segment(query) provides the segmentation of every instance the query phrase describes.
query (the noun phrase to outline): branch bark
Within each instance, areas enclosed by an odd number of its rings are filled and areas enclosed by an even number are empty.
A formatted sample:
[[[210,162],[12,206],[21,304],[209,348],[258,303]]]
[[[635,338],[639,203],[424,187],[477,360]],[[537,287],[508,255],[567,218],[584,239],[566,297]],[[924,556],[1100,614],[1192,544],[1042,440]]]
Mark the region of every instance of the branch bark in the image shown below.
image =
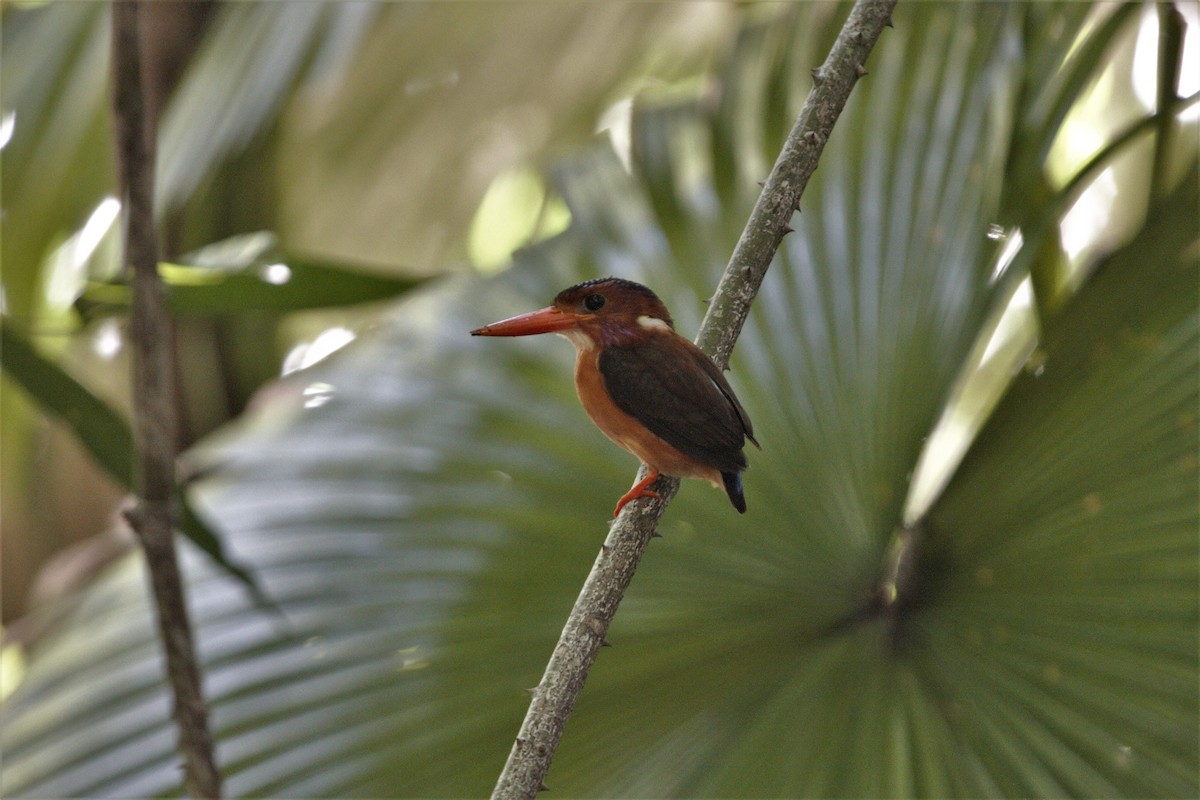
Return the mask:
[[[813,72],[814,86],[768,178],[713,297],[695,342],[724,369],[779,244],[791,229],[788,224],[834,126],[857,80],[867,74],[863,66],[884,28],[889,26],[896,0],[857,0],[824,63]],[[545,787],[543,782],[570,715],[624,593],[669,501],[678,490],[679,480],[663,476],[654,486],[662,498],[632,501],[613,524],[560,636],[492,795],[493,799],[532,798]]]
[[[188,791],[193,797],[216,798],[221,796],[221,779],[217,768],[174,540],[174,503],[177,418],[174,403],[173,329],[157,268],[158,249],[153,206],[154,172],[153,120],[146,114],[142,81],[139,35],[139,3],[135,0],[117,0],[112,7],[113,112],[119,172],[126,209],[125,257],[132,274],[132,313],[134,428],[138,452],[141,491],[135,508],[126,515],[144,549],[158,615],[159,630],[165,652],[167,673],[174,699],[174,714]]]

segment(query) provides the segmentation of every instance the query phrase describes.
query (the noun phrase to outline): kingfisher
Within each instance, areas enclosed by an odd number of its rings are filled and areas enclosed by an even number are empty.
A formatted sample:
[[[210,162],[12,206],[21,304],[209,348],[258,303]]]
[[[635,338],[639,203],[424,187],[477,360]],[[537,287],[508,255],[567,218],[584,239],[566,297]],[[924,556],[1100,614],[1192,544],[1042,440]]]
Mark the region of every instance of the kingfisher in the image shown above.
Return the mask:
[[[757,447],[750,419],[727,380],[707,354],[676,332],[668,309],[651,289],[633,281],[611,277],[585,281],[561,291],[548,307],[486,325],[470,332],[476,336],[521,336],[554,332],[567,338],[576,348],[574,376],[577,394],[588,416],[608,438],[638,458],[647,471],[618,502],[613,513],[616,518],[627,503],[641,497],[660,497],[650,488],[660,475],[705,479],[717,488],[723,488],[739,514],[746,511],[741,473],[749,466],[743,448],[746,438]]]

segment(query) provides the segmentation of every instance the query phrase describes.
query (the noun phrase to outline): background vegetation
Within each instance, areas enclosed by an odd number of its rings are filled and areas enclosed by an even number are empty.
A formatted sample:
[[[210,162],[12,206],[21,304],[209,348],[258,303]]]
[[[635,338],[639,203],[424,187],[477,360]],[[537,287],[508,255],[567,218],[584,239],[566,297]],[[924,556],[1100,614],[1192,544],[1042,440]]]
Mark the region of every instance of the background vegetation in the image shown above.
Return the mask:
[[[685,485],[625,602],[549,775],[563,796],[999,795],[1195,796],[1198,774],[1196,385],[1198,235],[1195,23],[1168,6],[902,4],[838,127],[733,358],[731,376],[765,444],[746,477],[750,514],[739,519],[705,486]],[[197,632],[228,791],[251,796],[476,796],[492,785],[553,641],[635,465],[588,425],[569,387],[569,348],[552,342],[478,342],[465,330],[540,304],[571,281],[612,272],[653,285],[690,334],[845,8],[834,6],[261,3],[187,7],[186,43],[164,67],[159,190],[180,332],[190,503],[279,608],[258,606],[238,579],[195,548],[186,552]],[[4,321],[6,337],[32,337],[44,362],[4,346],[3,453],[6,649],[2,792],[6,796],[162,796],[180,791],[165,692],[139,558],[102,533],[41,574],[61,588],[17,619],[36,565],[67,543],[106,525],[122,496],[12,377],[54,409],[56,364],[118,410],[127,393],[105,84],[107,21],[99,3],[3,8]],[[121,438],[101,434],[95,405],[71,419],[109,470]],[[292,312],[366,299],[371,305]]]

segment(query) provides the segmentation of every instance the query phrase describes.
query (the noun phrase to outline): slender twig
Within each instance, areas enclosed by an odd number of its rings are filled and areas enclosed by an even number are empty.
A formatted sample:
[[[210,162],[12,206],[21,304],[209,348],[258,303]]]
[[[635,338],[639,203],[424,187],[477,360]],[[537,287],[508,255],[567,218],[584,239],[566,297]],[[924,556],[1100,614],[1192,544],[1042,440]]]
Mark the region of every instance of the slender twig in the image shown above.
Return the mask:
[[[814,71],[815,85],[787,139],[723,275],[695,341],[724,369],[780,241],[790,230],[788,223],[854,84],[866,73],[863,65],[885,27],[889,26],[896,0],[857,0],[824,64]],[[678,489],[678,479],[663,477],[654,486],[662,498],[629,503],[611,529],[560,636],[493,793],[492,798],[533,798],[539,791],[572,710],[625,591],[667,505]]]
[[[138,31],[139,3],[135,0],[119,0],[113,3],[113,108],[119,171],[126,202],[125,259],[132,272],[133,300],[131,318],[133,354],[134,426],[140,470],[140,498],[127,516],[144,549],[158,615],[159,629],[166,657],[166,669],[174,699],[174,714],[188,791],[194,797],[215,798],[221,795],[221,780],[216,764],[173,536],[177,420],[174,402],[174,373],[171,326],[162,284],[157,273],[158,249],[153,210],[154,160],[153,121],[146,116],[143,94]]]
[[[1187,96],[1169,99],[1163,107],[1131,123],[1088,159],[1069,180],[1040,206],[1038,212],[1022,230],[1025,244],[1005,271],[1003,280],[1007,282],[1021,281],[1031,272],[1032,265],[1042,251],[1040,245],[1098,176],[1142,137],[1155,130],[1162,131],[1166,126],[1178,123],[1178,115],[1200,104],[1200,91]],[[1006,296],[1011,293],[1012,286],[1002,283],[996,287],[996,296]],[[1056,306],[1052,306],[1042,312],[1051,316]],[[1155,142],[1155,148],[1161,147],[1161,143]]]
[[[1174,105],[1179,99],[1178,90],[1182,68],[1183,41],[1186,24],[1181,11],[1172,3],[1161,3],[1158,7],[1159,30],[1156,110],[1160,112]],[[1174,150],[1174,141],[1177,137],[1178,122],[1172,115],[1160,114],[1152,162],[1149,196],[1152,204],[1166,194],[1169,156]]]

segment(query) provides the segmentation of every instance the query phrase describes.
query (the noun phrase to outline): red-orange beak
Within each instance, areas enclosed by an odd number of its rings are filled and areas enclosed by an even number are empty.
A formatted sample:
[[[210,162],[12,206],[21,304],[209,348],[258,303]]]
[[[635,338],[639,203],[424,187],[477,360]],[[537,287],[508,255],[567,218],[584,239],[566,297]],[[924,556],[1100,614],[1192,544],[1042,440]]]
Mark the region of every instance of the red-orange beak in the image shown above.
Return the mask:
[[[471,335],[480,336],[522,336],[561,331],[578,326],[577,316],[561,311],[557,307],[552,306],[493,323],[471,331]]]

